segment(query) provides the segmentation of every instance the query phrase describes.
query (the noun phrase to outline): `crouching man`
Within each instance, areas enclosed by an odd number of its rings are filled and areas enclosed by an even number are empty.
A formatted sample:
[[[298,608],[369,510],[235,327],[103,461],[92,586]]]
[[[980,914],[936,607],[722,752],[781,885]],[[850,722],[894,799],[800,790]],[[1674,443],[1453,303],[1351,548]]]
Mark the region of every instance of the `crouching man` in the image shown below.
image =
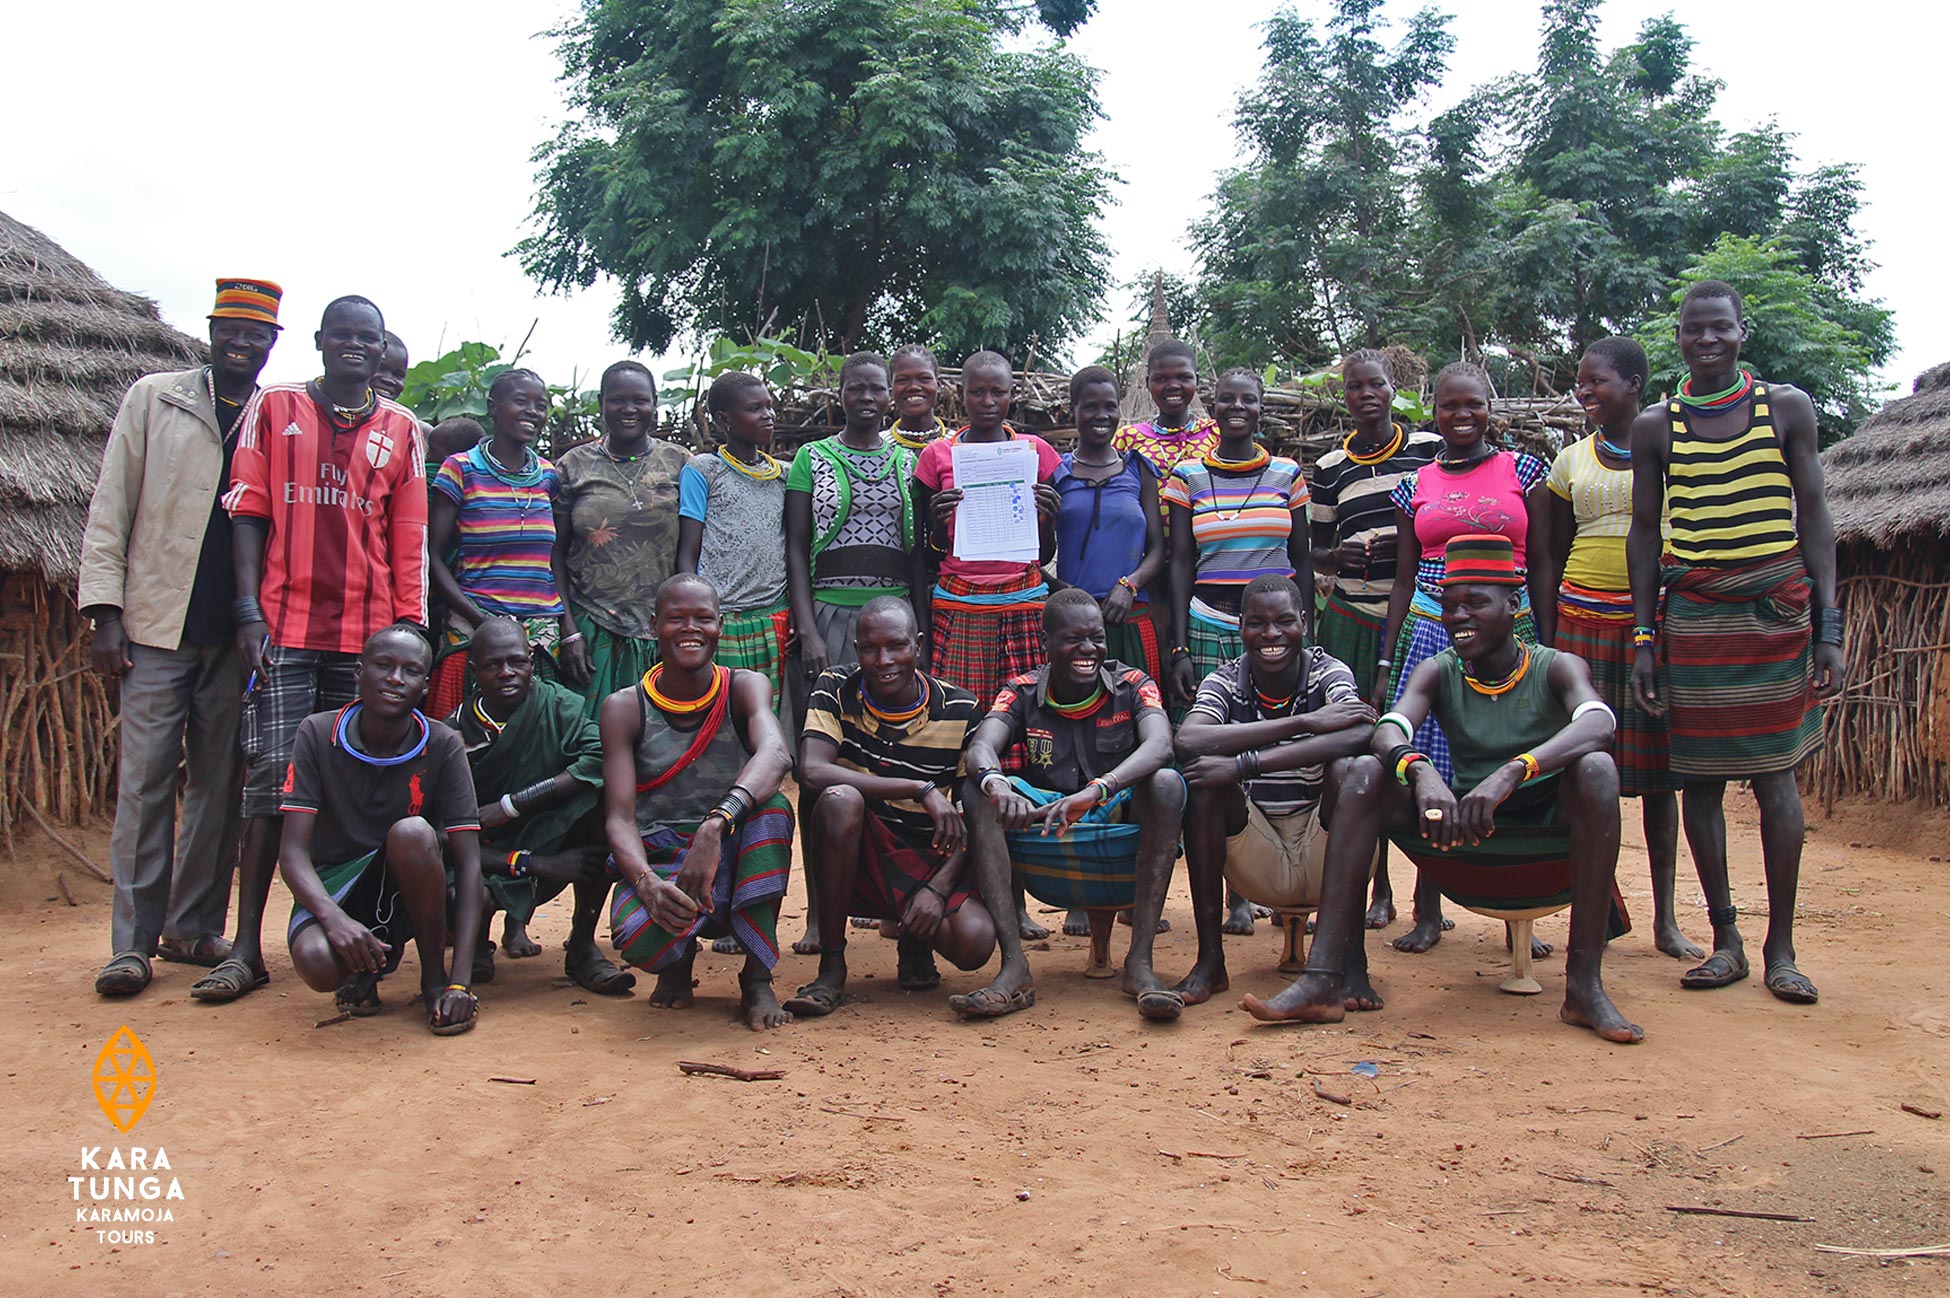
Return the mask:
[[[367,639],[353,669],[357,700],[336,711],[311,714],[298,725],[278,811],[284,817],[278,863],[295,903],[288,931],[289,950],[298,975],[315,991],[335,990],[340,1011],[362,1016],[379,1012],[378,982],[398,967],[408,940],[417,947],[422,993],[434,1035],[456,1035],[474,1027],[478,1003],[467,982],[450,977],[446,960],[448,885],[442,845],[452,860],[455,892],[454,971],[470,969],[482,916],[477,804],[460,736],[417,711],[431,667],[431,646],[417,627],[384,627]]]

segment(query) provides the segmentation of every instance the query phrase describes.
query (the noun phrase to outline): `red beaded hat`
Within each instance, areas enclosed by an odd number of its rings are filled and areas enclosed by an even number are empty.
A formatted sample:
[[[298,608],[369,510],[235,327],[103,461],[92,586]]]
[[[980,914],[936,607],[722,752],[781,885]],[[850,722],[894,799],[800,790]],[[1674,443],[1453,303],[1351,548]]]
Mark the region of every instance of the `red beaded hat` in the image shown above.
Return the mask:
[[[219,278],[216,282],[216,301],[209,318],[232,318],[250,320],[280,328],[277,315],[282,293],[282,286],[267,280],[236,278]]]
[[[1451,540],[1445,549],[1445,573],[1439,584],[1445,586],[1467,584],[1519,586],[1525,582],[1515,563],[1513,543],[1505,536],[1489,534],[1460,536]]]

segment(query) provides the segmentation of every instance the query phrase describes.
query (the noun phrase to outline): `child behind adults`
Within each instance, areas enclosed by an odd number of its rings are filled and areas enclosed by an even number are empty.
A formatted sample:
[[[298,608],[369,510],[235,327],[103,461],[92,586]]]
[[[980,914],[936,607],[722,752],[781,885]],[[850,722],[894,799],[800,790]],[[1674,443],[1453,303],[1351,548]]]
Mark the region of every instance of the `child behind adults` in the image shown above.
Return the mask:
[[[467,983],[450,976],[446,961],[448,882],[442,847],[451,855],[454,877],[453,970],[470,969],[482,919],[477,806],[466,755],[457,732],[430,721],[417,710],[431,667],[431,647],[422,632],[409,625],[393,625],[371,634],[353,666],[358,699],[337,711],[311,714],[297,727],[278,812],[283,816],[278,866],[295,900],[287,940],[296,972],[315,991],[335,990],[339,1009],[360,1017],[380,1012],[379,980],[398,968],[408,940],[417,947],[422,993],[434,1035],[456,1035],[474,1027],[479,1003]]]

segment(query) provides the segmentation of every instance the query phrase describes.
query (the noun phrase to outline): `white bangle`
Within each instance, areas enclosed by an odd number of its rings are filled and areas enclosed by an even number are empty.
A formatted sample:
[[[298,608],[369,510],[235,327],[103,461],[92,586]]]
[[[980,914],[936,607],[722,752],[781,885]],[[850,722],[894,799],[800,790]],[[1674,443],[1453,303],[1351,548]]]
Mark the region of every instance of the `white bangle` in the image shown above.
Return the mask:
[[[518,819],[520,815],[511,794],[503,794],[499,800],[499,804],[504,813],[511,819]]]
[[[585,638],[582,632],[578,631],[561,638],[558,643],[558,647],[565,647],[569,644],[581,641]]]
[[[1398,728],[1404,737],[1405,742],[1414,743],[1415,728],[1404,715],[1396,711],[1391,711],[1382,715],[1377,721],[1377,728],[1381,725],[1390,724]]]
[[[980,790],[984,796],[994,800],[994,795],[990,793],[990,782],[997,780],[1003,781],[1006,787],[1008,782],[1006,777],[998,772],[991,772],[981,781]]]
[[[1576,707],[1571,713],[1573,722],[1592,711],[1602,711],[1606,716],[1611,728],[1615,731],[1617,724],[1616,714],[1604,701],[1597,699],[1590,699]]]

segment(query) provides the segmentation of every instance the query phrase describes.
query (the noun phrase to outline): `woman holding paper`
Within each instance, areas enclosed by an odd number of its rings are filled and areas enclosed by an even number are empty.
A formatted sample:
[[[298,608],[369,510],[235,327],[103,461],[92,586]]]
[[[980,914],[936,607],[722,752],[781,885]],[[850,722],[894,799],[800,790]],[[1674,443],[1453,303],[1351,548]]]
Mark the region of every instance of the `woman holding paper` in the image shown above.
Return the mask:
[[[970,355],[963,367],[960,393],[969,424],[951,436],[929,443],[918,456],[913,482],[915,516],[930,521],[929,545],[940,561],[930,607],[918,609],[927,646],[927,671],[975,693],[986,708],[1006,679],[1042,665],[1041,610],[1048,591],[1041,565],[1052,557],[1058,497],[1050,482],[1060,461],[1057,452],[1043,439],[1016,431],[1007,424],[1014,378],[1008,361],[991,350]],[[1030,519],[1011,537],[986,526],[967,537],[957,536],[957,513],[965,494],[957,486],[956,449],[1013,442],[1027,447],[1034,455],[1034,541],[1029,540]],[[1028,556],[1001,559],[976,556],[1013,549]],[[1020,753],[1014,753],[1004,766],[1020,770]]]

